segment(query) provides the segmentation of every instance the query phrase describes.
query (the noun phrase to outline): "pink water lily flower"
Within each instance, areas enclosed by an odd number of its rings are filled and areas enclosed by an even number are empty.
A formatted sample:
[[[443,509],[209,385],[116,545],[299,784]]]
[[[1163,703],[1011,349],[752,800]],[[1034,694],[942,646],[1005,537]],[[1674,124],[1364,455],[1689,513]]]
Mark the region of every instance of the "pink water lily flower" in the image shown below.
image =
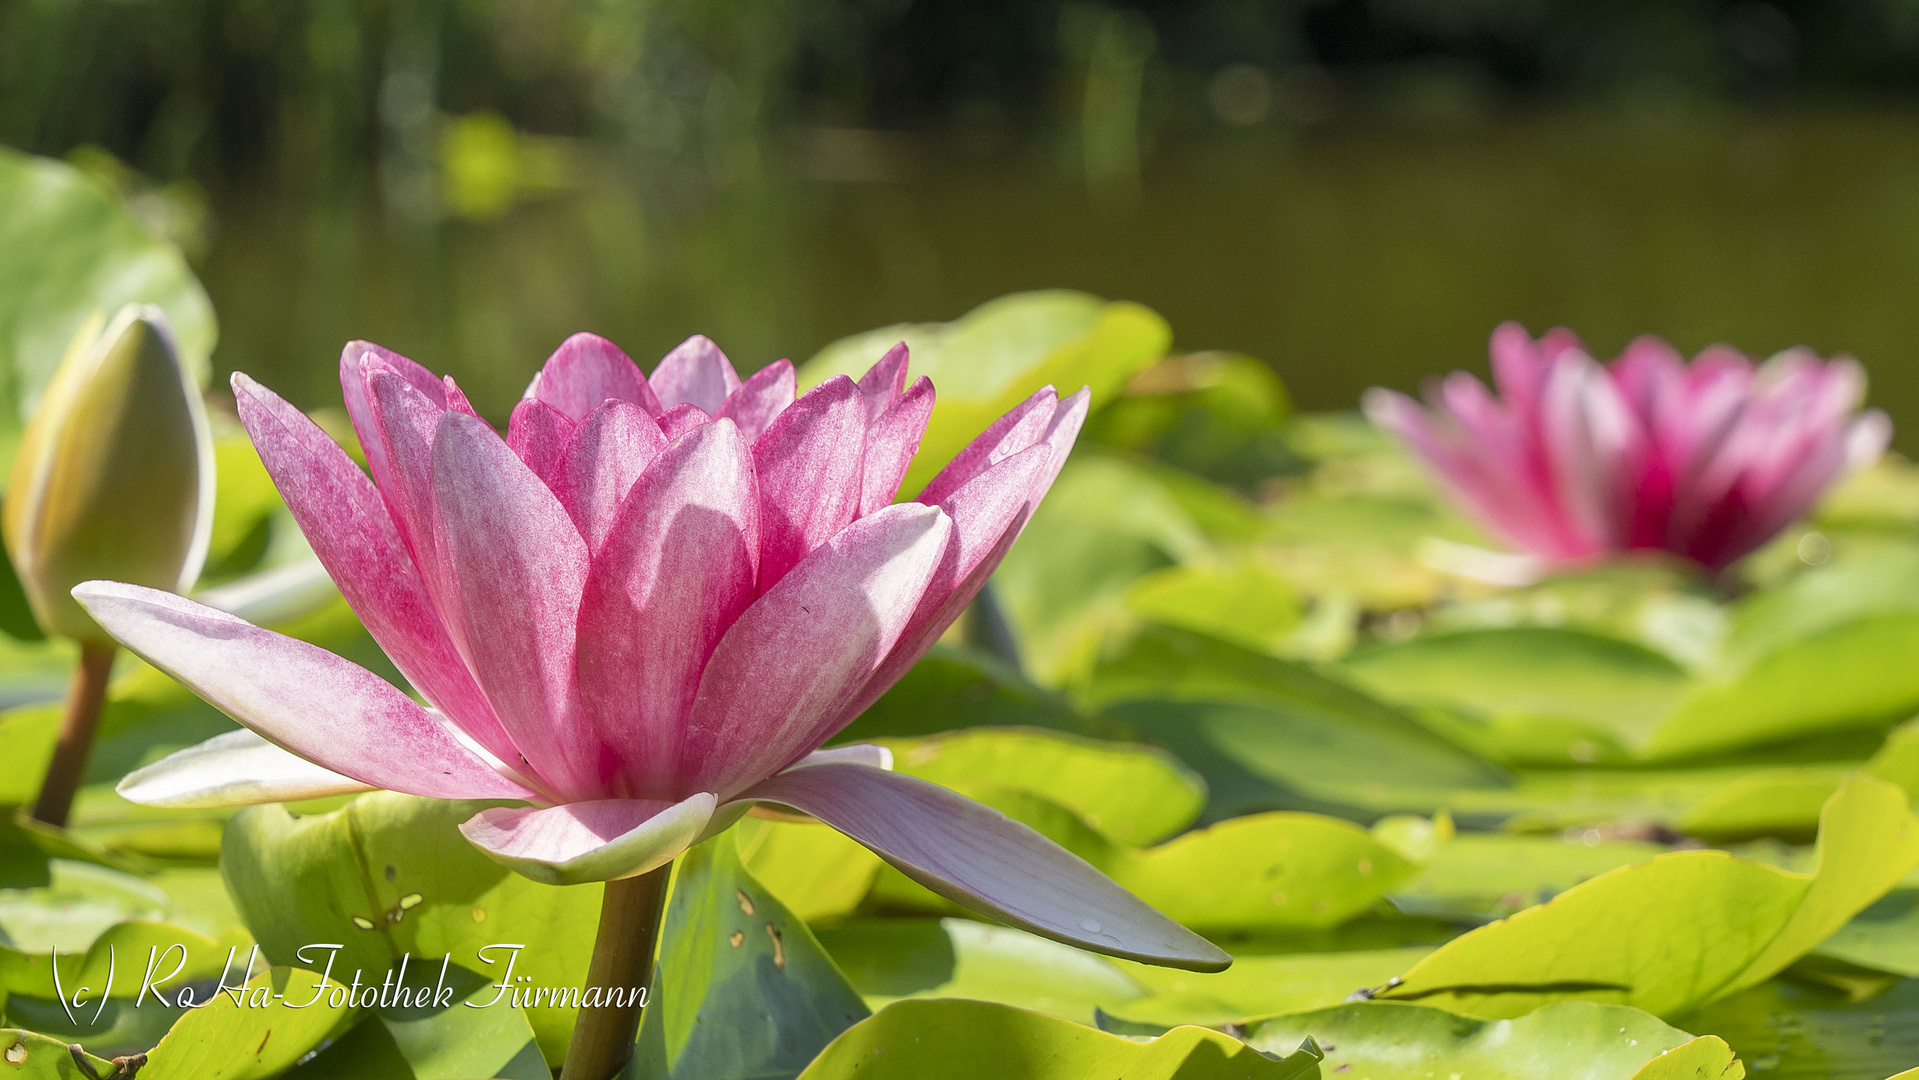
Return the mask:
[[[1671,345],[1653,335],[1636,339],[1610,365],[1597,364],[1570,330],[1554,329],[1535,342],[1516,322],[1495,330],[1490,350],[1497,397],[1468,372],[1454,372],[1432,389],[1430,410],[1399,393],[1375,388],[1363,399],[1367,415],[1421,456],[1460,503],[1489,529],[1523,551],[1562,565],[1629,550],[1664,550],[1718,571],[1758,547],[1810,508],[1843,472],[1875,460],[1890,439],[1890,422],[1879,410],[1858,411],[1865,385],[1862,369],[1851,359],[1823,361],[1806,348],[1788,350],[1757,366],[1729,346],[1713,346],[1688,363]]]
[[[818,748],[892,685],[959,615],[1010,546],[1059,471],[1087,412],[1088,395],[1041,390],[990,426],[911,502],[893,501],[934,405],[927,378],[907,386],[907,349],[896,346],[857,383],[840,375],[796,398],[795,368],[783,359],[742,381],[714,343],[696,336],[667,355],[649,379],[609,341],[581,333],[565,342],[534,379],[503,437],[476,415],[454,383],[378,346],[354,342],[341,359],[344,400],[366,455],[367,473],[303,414],[243,374],[232,380],[241,418],[301,529],[365,626],[430,707],[341,657],[166,592],[99,581],[74,593],[109,633],[246,726],[129,775],[121,793],[149,805],[230,805],[380,788],[436,798],[516,800],[523,805],[482,810],[461,828],[479,850],[538,881],[565,883],[629,878],[657,868],[761,802],[815,817],[865,844],[935,891],[1017,926],[1118,955],[1201,969],[1224,967],[1229,958],[1029,828],[941,787],[890,772],[880,747]]]

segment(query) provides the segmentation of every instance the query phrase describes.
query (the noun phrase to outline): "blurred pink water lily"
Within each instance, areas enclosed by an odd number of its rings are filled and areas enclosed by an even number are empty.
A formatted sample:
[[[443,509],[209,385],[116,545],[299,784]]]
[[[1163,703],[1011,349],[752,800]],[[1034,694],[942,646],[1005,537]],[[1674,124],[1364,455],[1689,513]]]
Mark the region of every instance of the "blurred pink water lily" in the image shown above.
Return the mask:
[[[1430,410],[1401,394],[1375,387],[1364,398],[1365,413],[1424,459],[1459,502],[1485,526],[1517,548],[1555,564],[1577,563],[1619,551],[1664,550],[1718,571],[1755,549],[1809,509],[1842,473],[1876,459],[1890,439],[1890,421],[1877,410],[1860,411],[1864,374],[1852,359],[1823,361],[1806,348],[1784,351],[1759,366],[1725,345],[1708,348],[1688,364],[1672,346],[1655,336],[1640,337],[1609,365],[1597,364],[1570,330],[1554,329],[1535,342],[1519,324],[1508,322],[1493,332],[1491,358],[1497,397],[1468,372],[1454,372],[1432,388]]]
[[[461,829],[487,855],[537,880],[560,883],[627,878],[657,868],[761,802],[815,817],[861,841],[937,892],[1015,925],[1117,955],[1212,970],[1229,958],[1028,828],[943,788],[892,772],[880,747],[818,748],[895,682],[958,616],[1002,557],[1059,471],[1087,412],[1086,390],[1060,401],[1049,386],[994,423],[911,502],[892,502],[932,411],[934,389],[924,376],[908,387],[906,347],[893,349],[857,383],[840,375],[796,398],[795,369],[784,359],[742,381],[712,342],[695,336],[668,355],[649,379],[610,342],[581,333],[561,345],[515,407],[505,439],[476,416],[454,383],[378,346],[354,342],[342,355],[342,388],[372,479],[306,416],[243,374],[232,380],[243,423],[314,550],[382,649],[432,708],[339,656],[165,592],[116,583],[85,583],[74,594],[117,639],[252,730],[222,736],[131,774],[119,789],[131,800],[164,805],[240,804],[377,788],[439,798],[516,800],[525,805],[482,810]]]

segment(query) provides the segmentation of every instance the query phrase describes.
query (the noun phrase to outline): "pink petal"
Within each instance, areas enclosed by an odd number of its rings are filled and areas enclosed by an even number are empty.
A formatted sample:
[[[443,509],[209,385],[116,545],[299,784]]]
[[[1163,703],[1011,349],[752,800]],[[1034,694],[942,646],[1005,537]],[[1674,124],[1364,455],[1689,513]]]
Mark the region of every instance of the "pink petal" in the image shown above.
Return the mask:
[[[566,449],[578,425],[565,414],[539,399],[524,399],[515,406],[510,418],[507,445],[535,475],[552,487]]]
[[[578,664],[582,707],[601,739],[619,754],[625,794],[647,798],[674,794],[681,729],[714,646],[755,597],[758,497],[749,450],[733,423],[723,420],[694,431],[673,445],[640,479],[624,503],[607,542],[588,571],[579,619]]]
[[[632,877],[663,866],[699,839],[712,818],[717,801],[710,793],[699,793],[677,803],[654,800],[600,800],[570,803],[546,808],[490,808],[461,824],[461,833],[486,855],[536,881],[552,885],[567,885]]]
[[[734,421],[749,444],[759,437],[780,413],[793,404],[797,390],[796,373],[790,360],[781,359],[755,373],[730,395],[717,415]]]
[[[574,333],[555,351],[529,385],[526,397],[541,400],[578,424],[608,400],[628,401],[641,407],[651,416],[658,416],[665,409],[635,363],[614,344],[592,333]]]
[[[692,404],[708,415],[718,414],[728,398],[741,384],[730,362],[713,342],[702,335],[694,335],[666,355],[652,374],[650,382],[663,407],[668,409],[681,404]]]
[[[713,418],[696,405],[688,403],[673,406],[658,418],[658,424],[665,438],[670,442],[675,441],[688,432],[711,422]]]
[[[863,517],[892,502],[921,442],[934,406],[935,394],[931,380],[923,375],[907,393],[898,396],[894,404],[877,418],[869,422],[864,453],[862,489],[858,513]]]
[[[443,394],[447,408],[478,418],[478,414],[451,375],[445,375],[442,380]]]
[[[1033,445],[1043,437],[1058,406],[1057,395],[1052,386],[1043,387],[1019,405],[997,419],[947,464],[919,494],[918,501],[930,504],[940,503],[966,483],[999,462]]]
[[[940,506],[954,522],[953,535],[906,628],[867,683],[839,718],[838,727],[850,722],[894,685],[961,615],[1011,547],[1052,480],[1054,448],[1038,444],[996,465],[947,498]]]
[[[585,543],[557,499],[485,423],[450,411],[443,415],[433,447],[432,470],[445,564],[455,591],[441,606],[457,630],[453,636],[476,679],[524,757],[563,799],[583,798],[600,793],[611,766],[610,756],[586,728],[579,713],[574,674],[576,619],[588,563]]]
[[[944,788],[916,778],[855,764],[825,764],[780,774],[749,789],[741,798],[774,803],[816,818],[865,845],[920,884],[976,912],[1052,939],[1114,956],[1196,971],[1223,971],[1231,956],[1148,906],[1084,861],[1022,823]]]
[[[403,675],[431,702],[502,761],[515,760],[518,753],[452,643],[376,489],[342,449],[305,415],[244,374],[235,373],[232,383],[240,417],[264,463],[311,547],[363,624]]]
[[[429,594],[439,600],[441,584],[437,554],[434,547],[435,524],[431,472],[432,441],[440,418],[447,411],[399,373],[374,361],[362,366],[370,409],[370,430],[361,437],[371,466],[377,448],[384,471],[373,471],[373,478],[406,547],[423,574]],[[436,381],[434,392],[443,393]]]
[[[712,790],[726,796],[793,763],[824,741],[841,722],[842,713],[905,628],[947,546],[953,524],[940,509],[908,503],[887,507],[836,535],[751,606],[722,638],[706,667],[682,744],[679,771],[687,790]]]
[[[366,380],[366,361],[376,362],[382,369],[396,373],[435,406],[444,406],[444,386],[441,380],[423,367],[407,358],[370,342],[352,341],[343,350],[340,363],[340,373],[344,403],[376,484],[385,490],[390,479],[385,450],[373,409],[374,404]]]
[[[859,385],[867,406],[867,418],[869,425],[876,423],[881,416],[894,405],[905,389],[909,362],[908,347],[903,341],[894,346],[860,378]]]
[[[783,412],[752,446],[761,497],[759,587],[764,593],[806,556],[854,519],[861,502],[862,461],[866,436],[863,399],[855,382],[839,375],[814,388]]]
[[[596,553],[603,545],[623,502],[636,480],[666,449],[668,444],[658,425],[637,403],[610,400],[602,404],[577,428],[563,453],[561,463],[549,482],[587,543],[589,553]]]
[[[310,644],[256,627],[225,613],[166,592],[113,582],[88,582],[74,589],[76,598],[121,643],[236,720],[282,748],[333,771],[375,787],[430,797],[536,799],[539,795],[501,774],[461,743],[452,731],[396,688],[362,668]]]

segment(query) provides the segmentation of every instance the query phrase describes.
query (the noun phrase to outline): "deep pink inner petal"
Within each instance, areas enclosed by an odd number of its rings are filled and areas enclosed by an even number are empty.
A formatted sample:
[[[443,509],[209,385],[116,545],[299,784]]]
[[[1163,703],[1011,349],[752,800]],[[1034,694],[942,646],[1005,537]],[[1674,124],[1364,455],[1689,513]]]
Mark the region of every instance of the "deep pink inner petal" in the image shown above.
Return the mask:
[[[621,793],[630,797],[675,798],[681,730],[713,647],[755,597],[758,494],[748,447],[731,421],[721,420],[693,431],[672,446],[635,486],[587,576],[579,617],[578,658],[581,701],[591,726],[620,759]]]
[[[451,411],[441,418],[432,453],[432,476],[446,564],[456,592],[440,604],[445,617],[459,629],[454,641],[527,762],[567,800],[605,795],[615,763],[581,717],[575,678],[574,650],[578,611],[588,563],[585,543],[555,496],[484,423]]]
[[[814,388],[783,412],[752,446],[761,497],[759,587],[762,593],[771,588],[793,567],[853,520],[860,510],[866,429],[864,400],[856,384],[841,375]]]

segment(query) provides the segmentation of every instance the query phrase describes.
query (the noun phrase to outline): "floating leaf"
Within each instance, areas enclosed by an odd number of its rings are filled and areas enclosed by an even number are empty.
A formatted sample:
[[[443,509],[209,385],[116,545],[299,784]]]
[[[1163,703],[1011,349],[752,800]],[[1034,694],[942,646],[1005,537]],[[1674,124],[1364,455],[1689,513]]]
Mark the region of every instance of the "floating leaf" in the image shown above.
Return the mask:
[[[1422,1080],[1441,1073],[1484,1080],[1630,1080],[1640,1068],[1666,1052],[1691,1044],[1691,1036],[1637,1009],[1580,1002],[1549,1005],[1521,1018],[1492,1021],[1466,1019],[1439,1009],[1387,1002],[1367,1002],[1248,1023],[1247,1043],[1268,1052],[1280,1052],[1310,1036],[1325,1050],[1323,1075],[1338,1073],[1378,1080]]]
[[[1269,652],[1281,652],[1301,619],[1301,607],[1293,588],[1282,578],[1248,558],[1222,566],[1200,565],[1171,567],[1143,576],[1126,591],[1126,606],[1141,617],[1211,635],[1252,649]]]
[[[1863,967],[1919,979],[1919,891],[1898,888],[1862,911],[1819,946],[1814,955],[1848,962]]]
[[[904,998],[964,998],[996,1002],[1088,1022],[1098,1008],[1110,1011],[1145,997],[1148,992],[1121,970],[1121,963],[1022,931],[961,918],[853,920],[820,930],[818,938],[868,1003],[878,1008]]]
[[[1205,782],[1173,757],[1153,747],[1091,739],[1047,731],[1011,728],[979,728],[918,740],[882,740],[895,751],[895,770],[944,785],[983,784],[1034,791],[1070,809],[1101,833],[1120,844],[1137,845],[1155,843],[1190,825],[1205,804]]]
[[[1090,702],[1155,744],[1163,746],[1205,778],[1211,795],[1205,817],[1213,821],[1254,810],[1319,806],[1350,807],[1380,812],[1433,809],[1464,788],[1495,794],[1510,789],[1503,770],[1441,738],[1404,713],[1356,689],[1317,674],[1303,666],[1200,635],[1167,627],[1149,627],[1136,634],[1121,651],[1102,662],[1086,693]]]
[[[893,345],[904,340],[911,350],[910,376],[930,375],[936,386],[937,403],[919,451],[902,486],[902,495],[914,495],[985,426],[1044,385],[1054,385],[1062,397],[1089,385],[1095,409],[1108,402],[1133,375],[1164,356],[1172,334],[1162,318],[1138,304],[1104,301],[1084,293],[1053,290],[1012,294],[987,302],[948,324],[902,324],[873,330],[828,344],[800,369],[800,383],[806,388],[840,373],[857,379]]]
[[[1714,1033],[1724,1039],[1758,1076],[1776,1076],[1792,1080],[1874,1080],[1910,1067],[1919,1057],[1919,981],[1907,980],[1873,999],[1859,1003],[1840,990],[1778,978],[1727,998],[1676,1020],[1690,1030]]]
[[[1071,731],[1082,729],[1085,724],[1061,695],[1035,686],[1004,662],[973,650],[937,644],[898,683],[835,738],[838,743],[866,741],[889,736],[919,736],[983,725],[1037,727]]]
[[[78,1062],[66,1043],[35,1032],[10,1028],[0,1028],[0,1062],[4,1062],[9,1080],[91,1080],[110,1075],[115,1069],[110,1062],[89,1054],[80,1054]],[[92,1075],[82,1071],[81,1061]]]
[[[703,1080],[710,1077],[792,1077],[844,1030],[868,1016],[868,1009],[809,931],[744,869],[733,836],[724,834],[690,850],[677,862],[654,981],[655,997],[645,1010],[635,1056],[625,1075],[648,1080]]]
[[[582,986],[599,913],[601,885],[547,887],[517,875],[479,853],[457,832],[457,825],[488,804],[452,802],[378,792],[358,797],[337,812],[295,819],[281,805],[247,807],[229,821],[221,866],[237,907],[267,956],[275,962],[325,966],[327,951],[299,953],[303,946],[325,941],[344,944],[332,961],[334,976],[378,980],[407,954],[415,965],[450,954],[454,962],[495,979],[512,957],[515,975],[531,976],[531,986]],[[548,1059],[560,1060],[577,1010],[542,1000],[526,1013]],[[479,949],[502,941],[524,944],[517,953],[495,950],[481,957]]]
[[[1349,1000],[1354,993],[1381,985],[1406,970],[1431,951],[1429,946],[1266,955],[1236,955],[1234,965],[1222,973],[1208,974],[1149,969],[1142,965],[1120,964],[1120,969],[1152,993],[1133,1001],[1103,1007],[1104,1012],[1123,1021],[1156,1025],[1198,1024],[1212,1027],[1258,1017],[1326,1008]]]
[[[1584,882],[1618,868],[1639,863],[1669,851],[1664,845],[1646,842],[1605,840],[1595,833],[1589,845],[1583,836],[1478,834],[1461,834],[1439,848],[1414,880],[1390,892],[1394,905],[1404,912],[1474,922],[1499,918],[1547,901]]]
[[[1668,657],[1635,644],[1577,630],[1534,627],[1434,633],[1356,653],[1342,662],[1342,669],[1368,690],[1403,705],[1436,706],[1462,717],[1445,730],[1477,749],[1516,764],[1564,764],[1626,759],[1686,690],[1687,674]]]
[[[1076,686],[1084,681],[1109,635],[1135,621],[1123,600],[1128,587],[1152,571],[1212,557],[1212,545],[1202,530],[1145,468],[1117,457],[1082,453],[1070,460],[994,576],[994,584],[1013,629],[1026,671],[1044,686]]]
[[[1478,1016],[1511,1017],[1558,1000],[1579,999],[1634,1005],[1659,1015],[1674,1015],[1759,983],[1804,955],[1897,882],[1919,859],[1919,831],[1902,790],[1873,778],[1854,777],[1831,798],[1822,815],[1817,870],[1811,875],[1793,873],[1719,852],[1696,851],[1668,854],[1600,876],[1541,905],[1458,938],[1424,960],[1381,996],[1429,1003]]]
[[[772,821],[748,818],[739,824],[737,833],[741,856],[750,872],[798,918],[810,922],[851,914],[868,892],[885,862],[869,849],[841,833],[822,824]]]
[[[250,980],[241,988],[218,992],[205,1007],[188,1010],[149,1055],[139,1075],[147,1080],[263,1080],[283,1072],[324,1040],[345,1029],[355,1011],[345,1003],[349,988],[297,968],[277,967]]]
[[[801,1080],[894,1080],[963,1080],[996,1075],[1044,1080],[1071,1080],[1098,1075],[1122,1076],[1127,1080],[1300,1080],[1318,1075],[1318,1048],[1296,1048],[1278,1061],[1218,1032],[1192,1027],[1179,1028],[1143,1044],[1050,1016],[984,1001],[899,1001],[841,1035],[801,1075]]]
[[[1919,704],[1919,669],[1907,661],[1919,647],[1919,613],[1868,616],[1825,629],[1769,652],[1730,681],[1708,681],[1697,686],[1663,719],[1639,752],[1648,760],[1670,760],[1850,728],[1887,726],[1910,715]]]

